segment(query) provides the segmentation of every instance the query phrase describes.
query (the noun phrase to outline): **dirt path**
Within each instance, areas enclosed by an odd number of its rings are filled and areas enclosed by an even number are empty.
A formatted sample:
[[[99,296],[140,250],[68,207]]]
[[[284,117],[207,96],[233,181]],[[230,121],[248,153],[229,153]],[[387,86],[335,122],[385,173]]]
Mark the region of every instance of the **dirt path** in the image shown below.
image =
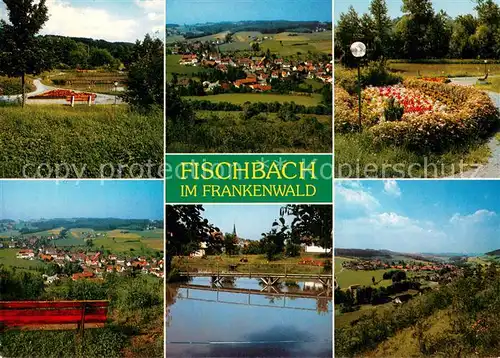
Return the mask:
[[[59,89],[60,88],[45,85],[41,81],[41,79],[36,79],[32,82],[36,89],[32,92],[26,94],[27,99],[25,103],[30,104],[67,104],[66,100],[45,100],[41,99],[34,100],[30,100],[29,97],[41,94],[42,93],[51,90]],[[96,93],[95,105],[110,104],[114,104],[116,100],[116,104],[121,104],[124,102],[119,97],[112,95],[102,94]],[[13,95],[9,96],[0,96],[0,102],[14,102],[21,101],[21,95]],[[72,90],[75,92],[82,92],[84,91]]]
[[[488,142],[487,144],[491,152],[491,156],[487,164],[481,165],[474,169],[452,176],[454,178],[500,178],[500,142],[494,135]],[[462,78],[451,78],[452,83],[461,85],[470,86],[474,85],[477,81],[477,77],[466,77]],[[498,109],[500,109],[500,93],[485,91],[490,97]]]

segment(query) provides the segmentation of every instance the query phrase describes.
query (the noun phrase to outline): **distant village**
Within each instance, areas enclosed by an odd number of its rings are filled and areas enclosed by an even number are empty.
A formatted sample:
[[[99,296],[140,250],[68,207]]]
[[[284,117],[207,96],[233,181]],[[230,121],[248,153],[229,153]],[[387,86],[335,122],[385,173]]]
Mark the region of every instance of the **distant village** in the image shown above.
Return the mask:
[[[417,262],[407,263],[403,262],[395,263],[389,263],[376,259],[378,260],[350,261],[344,261],[341,266],[345,269],[360,271],[384,270],[391,269],[395,269],[399,270],[416,272],[419,271],[435,271],[437,272],[446,269],[453,270],[457,268],[454,265],[448,264],[425,263],[421,262],[415,263]]]
[[[228,54],[224,55],[217,51],[211,50],[211,46],[207,48],[199,42],[181,46],[175,46],[170,49],[172,54],[182,56],[179,62],[180,65],[215,69],[227,74],[230,68],[238,68],[243,70],[247,77],[233,81],[222,81],[210,82],[208,81],[202,82],[206,92],[213,92],[216,87],[222,90],[229,90],[233,86],[238,89],[245,88],[255,92],[263,92],[272,91],[274,82],[293,77],[300,80],[311,79],[316,79],[326,84],[331,84],[333,76],[333,63],[310,60],[288,60],[280,57],[272,56],[267,56],[239,57],[234,54]],[[187,85],[188,79],[181,79],[178,85]]]
[[[144,274],[150,274],[160,278],[164,277],[163,267],[164,263],[163,259],[141,256],[108,254],[107,256],[100,251],[92,251],[84,248],[74,249],[54,247],[53,241],[59,239],[59,235],[40,236],[33,235],[17,238],[12,238],[7,242],[0,242],[0,249],[19,249],[16,254],[16,258],[27,260],[37,260],[55,264],[61,268],[68,264],[78,265],[79,269],[70,276],[73,281],[84,279],[100,280],[103,279],[103,274],[112,272],[123,273],[134,271],[139,271]],[[98,237],[105,236],[105,233],[90,231],[82,233],[85,241]],[[50,284],[65,276],[61,274],[56,274],[52,276],[44,275],[45,281]]]

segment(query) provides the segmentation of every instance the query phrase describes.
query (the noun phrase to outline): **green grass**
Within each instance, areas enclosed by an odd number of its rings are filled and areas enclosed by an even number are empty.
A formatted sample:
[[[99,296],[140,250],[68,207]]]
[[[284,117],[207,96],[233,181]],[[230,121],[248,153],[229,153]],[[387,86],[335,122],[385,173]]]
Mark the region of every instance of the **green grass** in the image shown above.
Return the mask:
[[[334,259],[335,270],[335,274],[336,274],[342,270],[342,265],[344,262],[353,261],[354,261],[354,259],[341,257],[336,256]]]
[[[219,261],[216,256],[206,256],[206,258],[174,258],[174,266],[181,270],[185,269],[194,270],[192,269],[209,270],[228,270],[230,265],[237,265],[235,270],[239,272],[264,273],[317,273],[321,274],[325,272],[323,267],[308,265],[299,265],[298,262],[305,258],[310,258],[322,261],[330,259],[332,257],[326,257],[316,254],[302,254],[301,257],[287,258],[269,262],[264,255],[241,255],[233,256],[221,255]],[[242,258],[246,258],[249,262],[245,263],[239,262]]]
[[[463,77],[474,76],[483,77],[485,73],[485,68],[484,64],[464,63],[446,63],[442,64],[428,63],[413,63],[393,62],[389,62],[388,67],[392,70],[397,72],[405,77],[415,77],[420,75],[427,77],[445,76],[450,77]],[[487,68],[488,68],[490,75],[500,74],[500,64],[488,64]]]
[[[6,266],[10,266],[18,268],[30,269],[32,270],[41,267],[45,264],[43,262],[35,259],[34,260],[20,259],[16,258],[16,254],[21,250],[17,248],[15,249],[0,249],[0,263]]]
[[[190,66],[180,65],[179,62],[182,56],[180,55],[167,55],[166,60],[166,67],[167,81],[170,81],[172,78],[172,73],[176,73],[182,76],[191,77],[193,73],[203,72],[207,70],[203,67],[195,66]]]
[[[287,102],[294,102],[299,105],[312,106],[320,105],[322,98],[320,94],[312,94],[311,96],[301,95],[284,95],[276,94],[254,93],[230,93],[228,94],[210,95],[206,96],[184,97],[185,99],[202,100],[206,100],[214,102],[228,102],[236,104],[243,104],[247,102],[255,103],[260,102],[278,102],[282,103]]]
[[[488,84],[476,84],[475,87],[482,90],[486,90],[500,93],[500,77],[492,77],[494,78],[490,78],[487,80]]]
[[[388,147],[376,148],[369,133],[365,131],[361,133],[349,134],[336,134],[335,139],[335,148],[334,152],[336,177],[363,178],[401,177],[426,178],[449,176],[460,172],[462,160],[464,171],[476,168],[477,164],[486,164],[491,154],[487,144],[473,144],[467,147],[457,148],[441,154],[432,153],[424,155],[413,152],[401,147]]]
[[[117,230],[109,231],[105,232],[106,236],[92,239],[94,247],[106,249],[113,252],[128,252],[132,251],[137,252],[147,252],[149,249],[163,251],[164,247],[164,235],[162,229],[145,231],[123,230],[119,229]]]
[[[346,289],[352,285],[358,285],[378,287],[386,287],[392,284],[392,280],[383,280],[383,274],[391,270],[375,270],[371,271],[361,270],[353,270],[345,269],[340,272],[335,272],[335,276],[339,285],[341,289]],[[375,278],[377,285],[372,285],[372,277],[376,277]]]
[[[0,96],[5,95],[17,95],[22,93],[22,87],[20,78],[0,76]],[[30,77],[26,81],[26,93],[28,93],[35,90],[35,88]]]
[[[344,313],[340,313],[338,309],[335,309],[335,319],[334,317],[335,329],[340,328],[348,325],[352,322],[360,318],[364,315],[368,314],[372,312],[382,312],[387,309],[394,307],[392,303],[383,304],[374,306],[370,305],[361,305],[359,310],[351,312]]]
[[[67,165],[59,168],[59,177],[82,177],[93,178],[107,176],[121,177],[140,176],[139,164],[146,165],[150,160],[152,164],[151,176],[157,177],[162,174],[158,167],[163,163],[164,144],[163,139],[163,114],[160,110],[147,116],[130,111],[127,106],[96,106],[92,107],[40,106],[32,105],[24,108],[9,106],[0,108],[0,175],[5,178],[34,177],[57,177],[56,166],[63,162]],[[38,166],[44,163],[50,168],[50,173],[46,167],[37,173]],[[143,166],[143,176],[149,175],[147,167]],[[135,172],[131,174],[130,166],[136,163]],[[122,174],[119,173],[119,165],[123,166]]]
[[[309,52],[313,52],[332,53],[332,32],[312,33],[297,33],[297,36],[288,36],[289,32],[287,32],[276,35],[274,35],[272,40],[264,40],[260,46],[263,51],[267,51],[268,48],[272,53],[276,53],[282,56],[286,56],[297,55],[299,51],[302,54],[306,54]]]

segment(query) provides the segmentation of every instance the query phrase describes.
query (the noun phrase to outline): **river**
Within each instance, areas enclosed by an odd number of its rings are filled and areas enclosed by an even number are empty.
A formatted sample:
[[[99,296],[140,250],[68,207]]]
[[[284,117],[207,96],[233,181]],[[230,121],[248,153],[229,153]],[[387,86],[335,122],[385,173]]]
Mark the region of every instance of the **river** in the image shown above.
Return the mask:
[[[332,357],[332,308],[331,293],[326,293],[320,284],[313,282],[292,282],[272,287],[266,287],[254,278],[242,278],[226,280],[218,290],[211,288],[210,278],[193,278],[190,282],[183,284],[167,284],[167,325],[166,329],[167,341],[166,354],[167,358],[182,357]],[[228,292],[226,291],[253,290],[251,294],[247,292]],[[259,293],[263,289],[266,293]]]

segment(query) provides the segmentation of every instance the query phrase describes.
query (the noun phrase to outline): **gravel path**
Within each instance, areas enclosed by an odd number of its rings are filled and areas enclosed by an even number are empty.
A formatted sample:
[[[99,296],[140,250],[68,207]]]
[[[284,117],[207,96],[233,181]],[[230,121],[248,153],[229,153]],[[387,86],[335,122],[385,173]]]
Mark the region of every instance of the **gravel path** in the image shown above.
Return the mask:
[[[56,87],[48,86],[43,84],[40,79],[33,80],[33,84],[37,90],[26,94],[27,98],[26,104],[67,104],[66,100],[46,100],[41,99],[33,100],[28,98],[50,90],[59,89]],[[95,101],[96,105],[108,104],[107,105],[115,103],[115,98],[117,104],[123,103],[121,98],[116,98],[117,96],[97,93]],[[21,95],[15,95],[11,96],[0,96],[0,102],[14,102],[21,101]],[[85,92],[81,91],[73,90],[76,92]]]
[[[481,165],[474,169],[469,170],[460,174],[456,174],[453,178],[500,178],[500,142],[493,136],[487,144],[491,152],[491,156],[487,164]],[[451,78],[452,83],[461,85],[470,86],[474,85],[477,81],[477,77],[466,77],[462,78]],[[490,97],[498,109],[500,109],[500,93],[485,91]]]

